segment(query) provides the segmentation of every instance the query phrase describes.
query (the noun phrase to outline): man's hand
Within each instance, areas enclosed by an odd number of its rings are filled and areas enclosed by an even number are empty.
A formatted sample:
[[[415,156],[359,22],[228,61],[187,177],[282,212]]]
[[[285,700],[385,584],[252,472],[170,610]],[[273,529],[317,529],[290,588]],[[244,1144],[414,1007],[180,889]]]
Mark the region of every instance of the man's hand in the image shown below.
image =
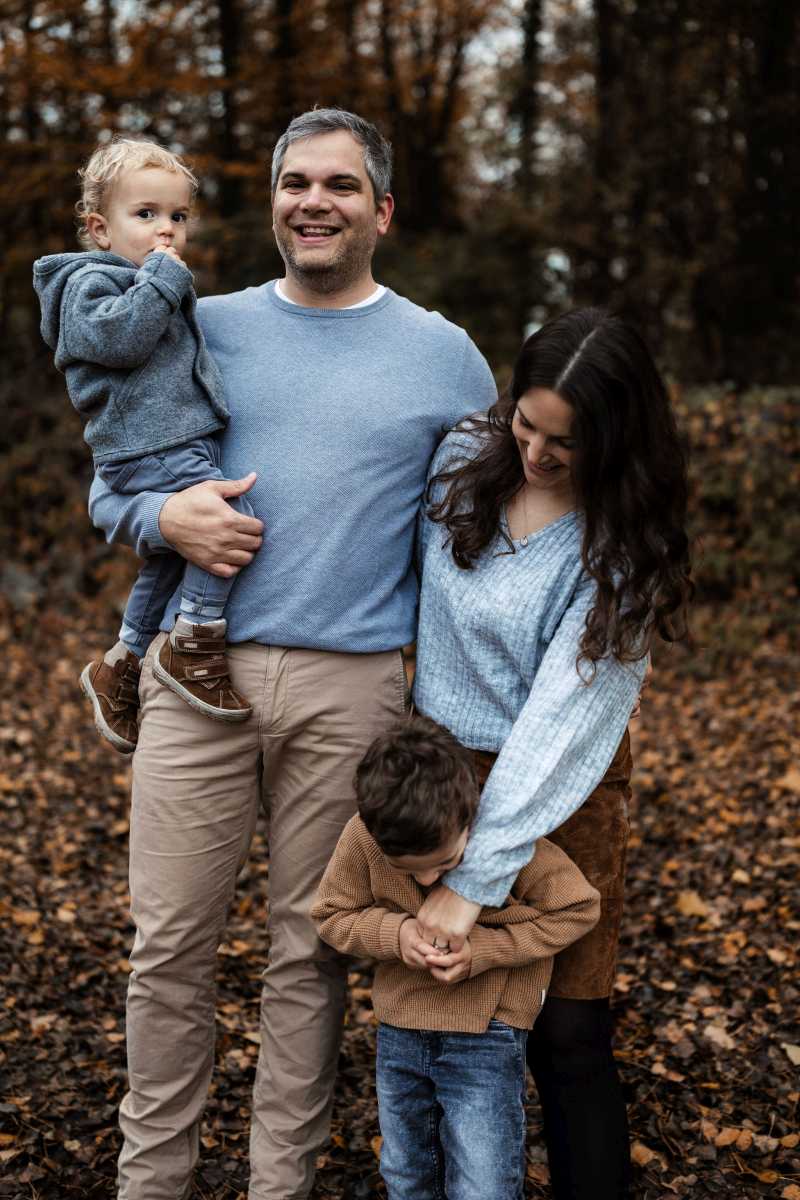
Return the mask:
[[[469,938],[466,938],[460,950],[447,953],[435,952],[435,954],[426,956],[426,962],[431,974],[437,981],[447,984],[452,984],[469,977],[472,957],[472,950]]]
[[[436,951],[433,947],[420,936],[416,920],[411,916],[402,923],[399,932],[399,942],[401,957],[405,965],[413,969],[427,969],[429,965],[427,957],[432,955],[436,958],[442,958],[441,952]]]
[[[184,558],[218,576],[231,578],[244,566],[249,564],[262,543],[263,521],[241,514],[226,501],[226,497],[238,496],[248,491],[256,480],[256,474],[252,472],[241,480],[205,481],[170,496],[162,506],[159,517],[159,528],[164,539]]]
[[[434,941],[444,944],[448,944],[452,953],[460,951],[481,909],[481,905],[464,899],[445,885],[439,885],[426,899],[417,916],[417,923],[422,937],[433,946]]]

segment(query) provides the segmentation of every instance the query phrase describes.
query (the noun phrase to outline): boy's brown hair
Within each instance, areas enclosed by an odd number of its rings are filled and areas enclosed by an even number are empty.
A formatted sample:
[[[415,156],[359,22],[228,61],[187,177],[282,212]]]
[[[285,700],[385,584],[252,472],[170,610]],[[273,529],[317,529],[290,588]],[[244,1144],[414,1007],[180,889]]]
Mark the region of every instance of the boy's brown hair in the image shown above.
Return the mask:
[[[429,718],[417,715],[385,731],[370,746],[356,770],[355,784],[359,813],[368,831],[385,854],[398,857],[430,853],[472,824],[478,807],[479,789],[471,751],[465,747],[446,729]]]

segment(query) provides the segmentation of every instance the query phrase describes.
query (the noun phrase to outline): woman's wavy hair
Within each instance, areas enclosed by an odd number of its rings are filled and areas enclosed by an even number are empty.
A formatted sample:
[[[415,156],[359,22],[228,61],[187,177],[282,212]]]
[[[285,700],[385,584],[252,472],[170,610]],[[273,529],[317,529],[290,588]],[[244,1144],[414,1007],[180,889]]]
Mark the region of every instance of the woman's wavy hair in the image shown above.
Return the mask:
[[[515,365],[509,389],[485,415],[470,418],[466,425],[482,446],[475,457],[461,459],[431,479],[426,495],[431,519],[447,527],[453,559],[461,569],[470,569],[501,531],[511,553],[516,551],[500,520],[505,505],[524,483],[521,456],[511,428],[518,400],[533,388],[547,389],[558,394],[573,409],[571,471],[576,500],[584,520],[582,565],[597,584],[596,601],[587,618],[578,653],[578,664],[594,665],[610,652],[621,661],[637,661],[657,634],[668,642],[688,636],[687,607],[694,590],[690,575],[689,545],[685,528],[688,486],[686,451],[677,430],[666,387],[641,336],[624,319],[600,309],[583,308],[555,317],[525,341]]]

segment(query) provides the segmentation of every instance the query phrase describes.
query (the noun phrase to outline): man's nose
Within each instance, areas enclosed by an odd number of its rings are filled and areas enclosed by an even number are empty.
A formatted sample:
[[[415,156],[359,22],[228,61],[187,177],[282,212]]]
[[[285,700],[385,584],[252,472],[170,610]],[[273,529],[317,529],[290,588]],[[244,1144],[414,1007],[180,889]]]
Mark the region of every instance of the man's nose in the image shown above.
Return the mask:
[[[323,187],[316,183],[311,185],[302,200],[302,208],[307,209],[316,210],[329,208],[329,201],[326,195]]]

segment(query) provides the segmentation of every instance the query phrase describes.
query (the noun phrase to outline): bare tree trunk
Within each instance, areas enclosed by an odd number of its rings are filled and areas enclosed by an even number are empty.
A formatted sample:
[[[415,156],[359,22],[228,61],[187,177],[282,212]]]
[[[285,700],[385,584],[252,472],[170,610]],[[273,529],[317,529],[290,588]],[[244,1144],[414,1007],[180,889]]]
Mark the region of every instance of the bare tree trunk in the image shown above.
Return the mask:
[[[224,72],[223,111],[220,124],[219,151],[222,164],[219,211],[223,218],[235,216],[242,208],[242,178],[226,172],[226,167],[237,162],[241,157],[237,126],[238,109],[237,102],[237,92],[242,36],[242,19],[237,0],[219,0],[219,39]]]
[[[538,87],[540,69],[539,36],[542,22],[542,0],[525,0],[522,16],[522,46],[519,81],[511,111],[518,121],[518,166],[514,177],[520,218],[517,224],[519,236],[512,266],[515,276],[513,319],[518,338],[522,339],[531,317],[532,310],[537,298],[536,267],[537,256],[534,241],[534,222],[529,220],[533,208],[536,183],[536,135],[539,114]]]

